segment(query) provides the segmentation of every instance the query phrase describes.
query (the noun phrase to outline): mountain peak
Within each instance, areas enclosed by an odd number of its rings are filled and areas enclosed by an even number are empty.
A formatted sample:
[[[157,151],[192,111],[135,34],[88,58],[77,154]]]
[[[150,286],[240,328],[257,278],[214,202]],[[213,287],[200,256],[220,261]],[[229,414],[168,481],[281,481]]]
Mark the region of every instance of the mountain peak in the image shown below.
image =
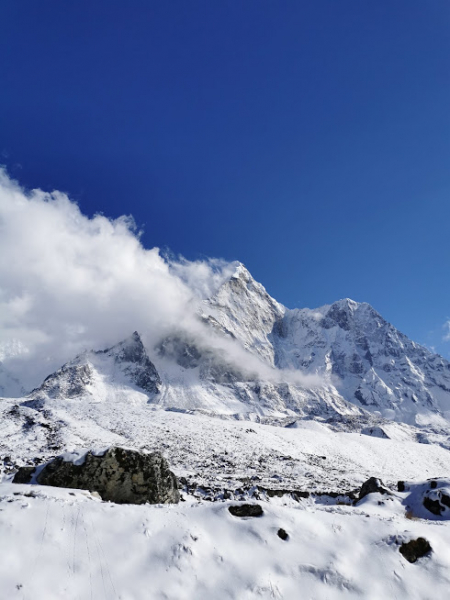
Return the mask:
[[[134,331],[128,338],[103,351],[99,351],[99,353],[107,353],[115,356],[117,362],[124,362],[139,363],[145,360],[147,356],[146,351],[141,338],[138,332]]]
[[[139,333],[135,331],[128,338],[105,350],[85,352],[76,357],[73,361],[65,364],[57,371],[47,377],[41,387],[33,391],[32,395],[45,393],[48,397],[56,398],[65,397],[72,398],[80,396],[89,392],[90,387],[94,385],[97,378],[96,374],[100,373],[112,382],[125,377],[125,381],[134,385],[151,394],[157,394],[161,386],[161,380],[157,371],[147,354]]]

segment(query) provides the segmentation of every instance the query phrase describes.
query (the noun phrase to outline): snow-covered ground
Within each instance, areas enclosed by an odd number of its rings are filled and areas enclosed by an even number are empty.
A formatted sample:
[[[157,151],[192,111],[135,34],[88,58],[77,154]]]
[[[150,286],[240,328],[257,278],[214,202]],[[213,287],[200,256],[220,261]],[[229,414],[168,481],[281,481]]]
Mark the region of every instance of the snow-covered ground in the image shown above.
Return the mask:
[[[427,600],[447,600],[450,583],[450,530],[447,522],[406,519],[402,493],[389,499],[378,494],[370,495],[356,507],[316,504],[309,498],[298,503],[284,498],[262,503],[264,514],[257,518],[234,518],[227,509],[232,502],[200,502],[189,496],[178,505],[118,505],[103,502],[83,491],[2,483],[0,487],[0,542],[2,551],[0,565],[0,599],[5,600],[116,600],[162,600],[283,599],[332,600],[353,598]],[[399,543],[424,536],[431,543],[432,553],[411,564],[399,553]],[[276,534],[281,527],[289,534],[285,542]]]
[[[0,600],[121,599],[211,600],[256,598],[333,600],[341,598],[447,600],[450,583],[450,524],[444,520],[416,518],[407,501],[408,492],[397,493],[397,480],[422,481],[432,477],[450,477],[450,451],[436,445],[420,444],[409,440],[407,433],[393,424],[390,439],[332,430],[316,421],[302,421],[288,428],[167,411],[136,401],[125,420],[123,408],[93,403],[90,413],[75,401],[60,401],[59,417],[65,420],[57,437],[69,450],[82,445],[90,447],[114,443],[163,451],[176,475],[186,477],[190,483],[196,482],[195,495],[182,492],[184,501],[177,505],[131,506],[103,502],[87,492],[32,485],[12,484],[6,472],[0,485]],[[360,486],[370,476],[381,477],[394,493],[392,497],[372,493],[355,506],[342,504],[329,497],[312,495],[297,502],[288,494],[275,498],[259,492],[264,514],[258,518],[234,518],[227,509],[240,498],[250,498],[257,485],[271,489],[345,492]],[[18,463],[40,454],[48,430],[40,425],[14,431],[14,419],[2,420],[1,457],[8,447],[10,459]],[[410,565],[399,552],[399,543],[422,536],[432,544],[432,553]],[[234,491],[232,499],[207,502],[208,493],[200,490],[201,485]],[[280,527],[290,535],[285,542],[277,536]]]
[[[112,444],[162,452],[177,475],[202,485],[234,489],[250,482],[272,488],[284,488],[312,491],[350,491],[373,475],[393,485],[399,480],[424,479],[435,476],[450,476],[450,452],[437,445],[415,443],[406,426],[395,423],[386,428],[390,439],[369,436],[354,432],[334,431],[327,425],[313,420],[297,421],[293,427],[278,427],[246,421],[228,420],[198,414],[194,415],[159,409],[136,395],[134,404],[127,395],[121,400],[120,395],[114,401],[94,403],[84,402],[80,399],[47,401],[45,417],[31,408],[21,406],[18,415],[14,411],[14,400],[3,400],[0,406],[0,458],[7,456],[13,464],[29,464],[36,457],[42,460],[72,449],[101,447]]]

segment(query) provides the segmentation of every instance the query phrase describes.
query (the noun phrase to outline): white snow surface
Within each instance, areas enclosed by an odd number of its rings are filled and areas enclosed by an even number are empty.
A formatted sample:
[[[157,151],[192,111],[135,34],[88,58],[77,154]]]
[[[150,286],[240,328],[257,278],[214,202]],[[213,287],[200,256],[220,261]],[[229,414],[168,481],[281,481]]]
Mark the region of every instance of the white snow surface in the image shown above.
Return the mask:
[[[350,598],[432,600],[447,599],[450,582],[450,530],[447,523],[405,517],[404,493],[388,497],[373,493],[357,506],[316,504],[309,498],[295,504],[292,500],[280,499],[261,503],[265,514],[258,518],[235,518],[227,510],[233,501],[205,503],[189,497],[177,505],[129,506],[102,502],[88,492],[4,483],[0,485],[0,541],[2,552],[0,564],[1,597],[5,599],[60,600],[99,598],[129,600],[275,599],[295,600],[302,598],[318,600],[334,600]],[[408,563],[399,552],[399,545],[420,536],[427,538],[433,551],[413,564]],[[276,535],[281,527],[290,535],[285,542]]]

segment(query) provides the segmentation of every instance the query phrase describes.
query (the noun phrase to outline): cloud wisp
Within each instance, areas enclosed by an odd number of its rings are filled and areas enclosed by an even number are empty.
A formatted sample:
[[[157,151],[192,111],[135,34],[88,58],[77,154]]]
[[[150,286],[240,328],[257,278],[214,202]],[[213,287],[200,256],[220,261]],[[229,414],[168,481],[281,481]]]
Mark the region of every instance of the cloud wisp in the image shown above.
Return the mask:
[[[211,339],[211,330],[207,335],[196,315],[200,300],[210,296],[232,273],[237,264],[215,259],[193,262],[182,259],[171,260],[163,257],[158,248],[144,249],[132,218],[124,216],[114,220],[99,214],[91,218],[82,214],[78,206],[63,193],[56,191],[48,193],[38,189],[27,192],[4,171],[0,169],[0,361],[14,374],[28,374],[23,382],[28,389],[41,381],[43,377],[83,350],[105,348],[127,337],[134,329],[141,333],[149,348],[174,329],[181,329],[198,338]],[[218,339],[213,344],[221,346],[227,356],[261,375],[267,375],[274,371],[236,344]]]
[[[450,340],[450,319],[446,321],[443,326],[444,334],[442,339],[444,340],[442,341],[449,342]]]

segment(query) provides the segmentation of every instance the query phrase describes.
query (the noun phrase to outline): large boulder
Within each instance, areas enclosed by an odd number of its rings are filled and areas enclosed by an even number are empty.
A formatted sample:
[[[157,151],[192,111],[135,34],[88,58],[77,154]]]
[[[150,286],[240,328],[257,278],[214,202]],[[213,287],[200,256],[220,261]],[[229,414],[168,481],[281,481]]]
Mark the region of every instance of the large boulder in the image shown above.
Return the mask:
[[[99,455],[89,451],[82,458],[76,457],[75,462],[71,456],[61,456],[48,463],[36,476],[36,482],[42,485],[68,488],[83,489],[98,493],[103,500],[110,501],[121,504],[168,503],[177,503],[179,499],[178,484],[175,475],[170,471],[168,463],[160,453],[149,454],[118,447],[111,447],[104,453]],[[18,482],[23,481],[20,469],[13,481]]]

